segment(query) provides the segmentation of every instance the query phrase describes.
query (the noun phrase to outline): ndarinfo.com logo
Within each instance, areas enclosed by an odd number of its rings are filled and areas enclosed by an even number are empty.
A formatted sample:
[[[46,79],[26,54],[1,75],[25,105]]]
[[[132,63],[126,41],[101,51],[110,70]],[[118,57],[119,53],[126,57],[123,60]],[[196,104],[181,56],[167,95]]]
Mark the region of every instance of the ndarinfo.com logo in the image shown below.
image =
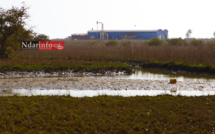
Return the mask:
[[[64,50],[64,41],[23,41],[22,43],[21,41],[22,50]]]

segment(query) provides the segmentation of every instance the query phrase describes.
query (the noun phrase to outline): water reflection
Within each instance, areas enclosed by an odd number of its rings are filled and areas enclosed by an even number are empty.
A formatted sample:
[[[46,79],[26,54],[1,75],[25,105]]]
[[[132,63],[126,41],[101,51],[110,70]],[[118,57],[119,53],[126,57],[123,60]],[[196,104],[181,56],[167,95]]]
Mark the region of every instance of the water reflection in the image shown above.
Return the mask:
[[[149,69],[135,69],[135,73],[130,75],[120,75],[108,76],[110,77],[118,79],[134,79],[151,80],[167,80],[167,81],[172,78],[176,78],[178,82],[179,81],[184,81],[201,82],[215,82],[215,76],[211,75],[207,75],[193,74],[182,73],[166,71],[157,70]]]
[[[34,89],[30,90],[24,89],[19,89],[15,90],[0,90],[0,96],[12,96],[16,95],[21,96],[35,96],[40,95],[44,96],[45,95],[50,96],[55,95],[62,96],[66,96],[68,95],[72,97],[93,97],[101,95],[118,96],[128,97],[135,96],[148,96],[167,95],[172,95],[177,96],[175,95],[188,96],[202,96],[215,95],[215,91],[198,91],[200,90],[194,91],[186,91],[181,90],[176,92],[171,92],[169,89],[168,91],[162,90],[46,90]]]

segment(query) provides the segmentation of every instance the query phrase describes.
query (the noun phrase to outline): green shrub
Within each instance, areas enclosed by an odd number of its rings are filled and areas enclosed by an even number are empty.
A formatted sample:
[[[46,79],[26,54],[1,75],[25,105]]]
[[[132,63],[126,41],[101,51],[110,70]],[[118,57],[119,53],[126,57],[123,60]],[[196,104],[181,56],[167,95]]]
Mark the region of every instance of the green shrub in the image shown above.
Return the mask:
[[[148,41],[144,40],[146,41],[141,42],[141,44],[145,46],[148,45]]]
[[[169,46],[170,45],[187,45],[187,42],[181,38],[174,38],[172,39],[168,39],[167,41]]]
[[[118,42],[114,40],[110,40],[104,44],[107,46],[115,46],[119,43]]]
[[[190,45],[197,46],[203,45],[203,41],[201,40],[197,40],[195,39],[190,42],[192,44]]]
[[[157,38],[154,38],[150,39],[147,43],[148,45],[153,46],[158,46],[164,43],[164,41]]]
[[[131,41],[124,41],[120,43],[122,44],[120,45],[125,46],[130,46],[131,45]]]

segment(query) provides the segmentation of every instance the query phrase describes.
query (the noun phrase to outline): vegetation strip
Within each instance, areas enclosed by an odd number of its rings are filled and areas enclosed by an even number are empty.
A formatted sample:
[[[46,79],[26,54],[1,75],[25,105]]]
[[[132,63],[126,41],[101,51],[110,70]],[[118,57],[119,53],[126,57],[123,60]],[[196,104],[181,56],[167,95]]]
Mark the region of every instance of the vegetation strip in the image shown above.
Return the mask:
[[[126,73],[130,73],[132,72],[131,67],[127,64],[119,63],[101,62],[86,62],[80,63],[82,62],[77,62],[75,63],[69,63],[60,65],[55,63],[55,64],[16,64],[1,66],[0,64],[0,72],[17,71],[43,71],[47,72],[60,71],[70,71],[70,70],[74,72],[87,72],[100,73],[104,74],[107,71],[114,71],[116,72],[123,71]]]
[[[22,97],[17,96],[7,97],[0,97],[0,131],[3,133],[139,133],[137,132],[144,133],[213,133],[215,129],[215,112],[214,114],[215,106],[215,96],[197,97],[192,97],[172,96],[164,95],[162,96],[150,97],[146,96],[138,97],[125,97],[115,96],[117,97],[106,96],[78,98],[74,98],[67,96],[44,96]]]
[[[129,64],[134,67],[138,66],[142,68],[148,68],[166,70],[178,72],[184,72],[189,73],[202,74],[215,75],[215,68],[210,66],[206,66],[201,64],[199,65],[195,65],[177,64],[173,62],[145,62],[129,61],[128,64],[124,63],[120,63],[102,62],[89,62],[87,61],[80,64],[74,63],[67,64],[63,65],[55,64],[24,64],[6,65],[0,66],[0,72],[17,71],[43,71],[47,72],[60,71],[66,71],[71,70],[74,72],[87,72],[100,73],[104,74],[107,71],[117,71],[115,72],[123,71],[126,73],[132,73],[132,70]]]
[[[199,65],[191,65],[177,64],[170,62],[163,63],[161,62],[148,62],[144,63],[136,63],[130,64],[134,66],[134,65],[138,66],[142,68],[150,68],[154,69],[167,70],[177,72],[184,72],[189,73],[200,74],[215,75],[215,69],[214,67]]]

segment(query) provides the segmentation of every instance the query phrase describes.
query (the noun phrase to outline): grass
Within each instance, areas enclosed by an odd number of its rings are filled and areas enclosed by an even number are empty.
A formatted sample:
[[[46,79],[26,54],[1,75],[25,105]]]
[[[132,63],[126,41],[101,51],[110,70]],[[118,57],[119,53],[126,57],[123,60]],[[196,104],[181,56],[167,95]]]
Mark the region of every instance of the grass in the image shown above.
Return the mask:
[[[146,96],[140,97],[100,96],[91,98],[87,97],[83,98],[74,98],[67,96],[43,96],[21,97],[17,96],[9,97],[0,97],[0,129],[1,133],[124,133],[122,134],[129,133],[213,133],[215,129],[215,120],[214,122],[215,114],[214,112],[215,108],[215,96],[195,97],[188,97],[164,95],[162,96],[150,97]]]
[[[107,62],[99,61],[101,62],[95,61],[68,61],[70,60],[62,62],[61,60],[55,60],[51,61],[47,60],[42,60],[37,62],[33,62],[29,60],[23,60],[18,63],[17,64],[17,60],[7,60],[7,61],[1,64],[0,66],[0,70],[1,72],[10,71],[43,71],[47,72],[58,71],[66,71],[73,70],[73,72],[78,72],[76,71],[83,72],[81,71],[94,72],[98,72],[103,73],[106,71],[124,71],[128,73],[129,73],[132,71],[129,65],[124,63],[117,63]]]
[[[165,62],[176,62],[174,63],[180,62],[184,64],[190,65],[195,64],[202,64],[207,66],[211,66],[215,65],[215,60],[214,62],[215,54],[215,49],[208,45],[196,46],[168,46],[170,45],[153,46],[143,45],[143,41],[133,41],[127,45],[123,45],[119,42],[117,46],[106,46],[104,41],[97,41],[92,43],[89,41],[65,41],[65,51],[33,51],[27,50],[18,52],[18,59],[26,59],[34,61],[41,60],[59,60],[63,61],[72,60],[100,61],[108,61],[114,62],[112,61],[129,62],[152,62],[156,61]]]

